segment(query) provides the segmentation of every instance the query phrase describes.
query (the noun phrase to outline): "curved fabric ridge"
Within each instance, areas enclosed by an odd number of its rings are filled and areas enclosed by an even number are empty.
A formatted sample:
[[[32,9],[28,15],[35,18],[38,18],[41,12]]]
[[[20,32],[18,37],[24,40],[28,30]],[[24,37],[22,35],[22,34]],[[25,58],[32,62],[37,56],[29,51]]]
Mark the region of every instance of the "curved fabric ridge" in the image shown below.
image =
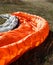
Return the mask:
[[[17,59],[22,55],[24,55],[22,54],[26,52],[26,51],[38,46],[46,39],[49,33],[49,26],[48,22],[44,19],[42,17],[30,14],[23,12],[15,12],[10,15],[14,15],[19,18],[20,23],[19,27],[18,27],[15,29],[11,31],[0,33],[0,65],[7,65],[7,64],[12,62]]]

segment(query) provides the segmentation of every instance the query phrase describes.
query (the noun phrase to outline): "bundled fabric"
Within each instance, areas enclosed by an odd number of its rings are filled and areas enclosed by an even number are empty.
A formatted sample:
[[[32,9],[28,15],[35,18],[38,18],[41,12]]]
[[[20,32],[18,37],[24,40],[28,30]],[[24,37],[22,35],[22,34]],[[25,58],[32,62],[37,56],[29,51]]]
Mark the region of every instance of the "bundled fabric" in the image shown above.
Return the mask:
[[[31,49],[40,45],[40,43],[41,45],[44,40],[45,40],[49,33],[49,25],[47,21],[41,17],[34,15],[23,12],[15,12],[10,15],[15,16],[17,17],[15,18],[18,18],[20,23],[19,27],[18,25],[16,29],[3,32],[0,32],[0,65],[7,65],[17,59],[21,56],[27,51]]]
[[[0,17],[6,19],[5,24],[4,22],[1,26],[0,24],[0,32],[5,32],[13,29],[17,26],[18,22],[18,18],[15,17],[17,16],[13,16],[9,14],[1,14]]]

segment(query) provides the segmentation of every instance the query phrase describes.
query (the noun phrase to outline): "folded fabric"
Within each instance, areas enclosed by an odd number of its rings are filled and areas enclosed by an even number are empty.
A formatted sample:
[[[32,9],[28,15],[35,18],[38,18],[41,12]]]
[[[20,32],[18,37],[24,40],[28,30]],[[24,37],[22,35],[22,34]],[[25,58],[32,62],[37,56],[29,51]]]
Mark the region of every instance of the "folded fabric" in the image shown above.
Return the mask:
[[[49,26],[48,22],[44,19],[42,17],[30,14],[23,12],[15,12],[10,14],[13,16],[15,16],[19,19],[20,25],[16,27],[18,28],[11,30],[10,30],[6,32],[2,32],[2,34],[0,31],[0,65],[8,65],[9,64],[20,57],[21,56],[27,51],[31,49],[40,45],[41,43],[42,45],[42,43],[47,37],[49,33]]]

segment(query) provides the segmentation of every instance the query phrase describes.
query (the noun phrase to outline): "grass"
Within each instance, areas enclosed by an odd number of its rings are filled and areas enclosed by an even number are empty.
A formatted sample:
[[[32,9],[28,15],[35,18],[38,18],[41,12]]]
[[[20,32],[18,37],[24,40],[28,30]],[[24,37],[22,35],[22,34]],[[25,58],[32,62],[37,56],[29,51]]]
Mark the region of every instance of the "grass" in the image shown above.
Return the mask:
[[[10,65],[27,65],[25,64],[30,65],[40,65],[38,64],[43,65],[53,65],[53,51],[52,53],[53,49],[53,3],[44,1],[40,0],[42,1],[38,0],[34,0],[34,2],[30,1],[32,0],[27,1],[29,0],[27,0],[25,1],[16,3],[18,4],[14,3],[16,4],[11,3],[13,4],[6,3],[2,3],[4,4],[0,3],[0,14],[8,13],[12,13],[16,11],[16,12],[19,11],[27,12],[33,14],[38,15],[46,19],[49,23],[51,32],[50,33],[47,39],[44,43],[44,44],[39,47],[36,49],[36,48],[30,51],[29,51],[23,55],[23,56],[13,63]],[[3,19],[2,21],[0,17],[0,24],[4,23],[3,22]],[[42,49],[43,49],[43,50],[42,51]],[[46,52],[46,50],[47,50],[47,51]],[[45,55],[44,56],[44,54],[45,54]],[[27,57],[27,58],[26,59],[26,57]],[[24,58],[24,59],[23,60],[23,58]],[[21,63],[20,64],[20,62],[21,62]]]
[[[7,13],[11,13],[17,11],[22,11],[34,14],[41,16],[47,20],[50,24],[50,27],[52,31],[53,29],[53,25],[52,27],[53,21],[53,4],[48,2],[42,1],[43,2],[39,1],[36,1],[32,3],[33,2],[24,1],[26,2],[19,2],[16,4],[8,4],[10,3],[6,4],[8,3],[4,4],[0,3],[0,14]]]

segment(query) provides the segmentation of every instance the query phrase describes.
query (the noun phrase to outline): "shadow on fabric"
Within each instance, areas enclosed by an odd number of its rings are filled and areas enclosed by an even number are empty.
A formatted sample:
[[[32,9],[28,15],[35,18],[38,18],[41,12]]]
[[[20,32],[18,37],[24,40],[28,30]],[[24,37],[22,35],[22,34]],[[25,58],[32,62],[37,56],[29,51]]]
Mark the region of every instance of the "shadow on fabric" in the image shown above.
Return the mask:
[[[53,54],[53,32],[51,30],[46,40],[39,46],[38,47],[26,52],[27,53],[25,53],[17,60],[10,64],[11,65],[43,65],[45,61],[45,57],[47,56],[51,56],[49,55]]]

